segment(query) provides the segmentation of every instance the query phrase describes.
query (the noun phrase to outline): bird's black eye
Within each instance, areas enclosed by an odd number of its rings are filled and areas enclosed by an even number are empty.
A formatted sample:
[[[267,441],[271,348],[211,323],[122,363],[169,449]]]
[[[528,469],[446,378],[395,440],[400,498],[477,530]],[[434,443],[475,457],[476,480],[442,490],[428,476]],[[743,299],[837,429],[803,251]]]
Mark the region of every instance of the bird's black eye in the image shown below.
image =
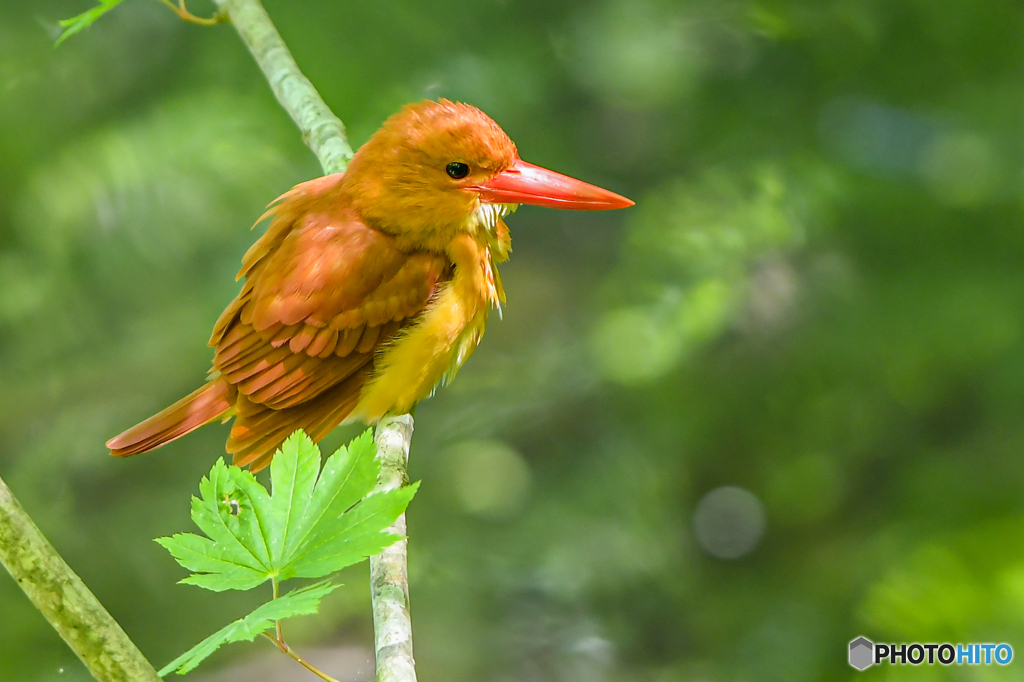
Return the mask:
[[[460,179],[464,178],[468,175],[470,170],[467,164],[460,162],[451,162],[446,166],[446,171],[449,176],[454,179]]]

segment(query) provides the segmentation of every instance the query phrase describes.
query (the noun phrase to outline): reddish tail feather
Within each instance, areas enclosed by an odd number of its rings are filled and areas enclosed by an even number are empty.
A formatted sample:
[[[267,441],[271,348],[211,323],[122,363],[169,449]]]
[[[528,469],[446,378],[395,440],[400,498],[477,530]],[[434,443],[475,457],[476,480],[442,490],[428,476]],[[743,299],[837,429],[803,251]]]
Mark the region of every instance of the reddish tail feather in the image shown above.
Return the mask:
[[[224,415],[235,405],[235,388],[220,378],[211,381],[157,414],[111,439],[106,444],[113,456],[128,456],[152,450],[176,439]]]

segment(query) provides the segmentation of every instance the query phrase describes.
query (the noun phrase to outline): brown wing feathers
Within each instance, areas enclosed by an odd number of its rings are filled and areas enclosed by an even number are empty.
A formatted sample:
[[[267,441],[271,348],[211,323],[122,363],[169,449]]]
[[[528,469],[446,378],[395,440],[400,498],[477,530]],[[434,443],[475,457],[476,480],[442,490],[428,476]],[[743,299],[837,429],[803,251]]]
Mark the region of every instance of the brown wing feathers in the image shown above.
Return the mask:
[[[249,400],[245,395],[239,395],[236,405],[236,419],[226,446],[227,452],[233,455],[233,463],[239,466],[248,466],[255,471],[269,464],[274,451],[286,437],[297,428],[303,428],[314,441],[319,441],[345,418],[358,402],[360,388],[369,369],[365,366],[358,371],[323,393],[318,399],[297,407],[276,410]]]
[[[248,464],[255,470],[267,465],[274,450],[294,429],[303,428],[318,441],[345,418],[358,401],[360,389],[372,369],[373,354],[424,308],[439,284],[451,274],[446,259],[432,254],[402,252],[390,237],[364,224],[329,197],[341,176],[327,176],[295,187],[267,212],[273,219],[267,231],[246,253],[239,277],[246,277],[241,292],[218,319],[209,344],[216,348],[210,383],[159,414],[110,441],[114,454],[135,454],[158,446],[234,409],[235,423],[226,447],[238,465]]]

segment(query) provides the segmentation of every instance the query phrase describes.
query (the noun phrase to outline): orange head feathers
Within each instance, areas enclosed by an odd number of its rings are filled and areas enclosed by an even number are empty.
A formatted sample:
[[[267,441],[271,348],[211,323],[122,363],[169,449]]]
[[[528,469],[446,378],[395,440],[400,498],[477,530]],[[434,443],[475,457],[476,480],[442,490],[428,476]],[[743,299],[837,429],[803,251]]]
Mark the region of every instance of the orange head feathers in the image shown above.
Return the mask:
[[[481,340],[490,308],[505,301],[496,265],[507,258],[510,241],[502,216],[519,204],[588,210],[626,207],[634,203],[614,193],[522,161],[513,142],[493,120],[471,105],[442,100],[409,105],[386,121],[354,157],[347,172],[304,182],[285,194],[268,213],[270,227],[243,257],[243,289],[217,321],[209,344],[216,349],[208,383],[171,406],[107,442],[114,455],[127,456],[156,448],[216,419],[235,417],[226,448],[236,464],[262,469],[287,435],[302,427],[316,442],[344,420],[375,421],[388,412],[403,413],[452,377]]]
[[[624,197],[521,161],[514,143],[495,121],[474,106],[442,99],[411,104],[389,118],[353,158],[340,189],[348,194],[360,216],[381,230],[408,236],[424,235],[426,247],[438,232],[446,238],[472,224],[470,219],[483,205],[511,205],[523,203],[578,209],[622,208],[634,203]]]

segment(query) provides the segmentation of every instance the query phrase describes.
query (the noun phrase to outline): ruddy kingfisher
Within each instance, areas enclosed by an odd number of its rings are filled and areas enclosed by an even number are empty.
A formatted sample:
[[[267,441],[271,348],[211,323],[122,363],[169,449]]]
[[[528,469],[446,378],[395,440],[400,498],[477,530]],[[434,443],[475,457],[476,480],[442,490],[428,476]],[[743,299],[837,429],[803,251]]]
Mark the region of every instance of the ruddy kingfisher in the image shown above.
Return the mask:
[[[512,241],[503,217],[521,204],[580,210],[624,208],[634,204],[623,196],[520,160],[515,144],[493,120],[474,106],[443,100],[408,105],[390,118],[357,152],[346,171],[301,183],[277,199],[259,221],[272,218],[266,233],[246,252],[238,278],[245,277],[241,291],[217,320],[209,343],[216,351],[206,385],[106,443],[114,456],[127,456],[154,449],[216,419],[235,418],[226,446],[235,464],[261,470],[287,436],[300,427],[316,442],[344,421],[359,420],[372,424],[387,413],[405,413],[440,384],[448,383],[480,342],[491,309],[506,299],[496,266],[508,258]]]

